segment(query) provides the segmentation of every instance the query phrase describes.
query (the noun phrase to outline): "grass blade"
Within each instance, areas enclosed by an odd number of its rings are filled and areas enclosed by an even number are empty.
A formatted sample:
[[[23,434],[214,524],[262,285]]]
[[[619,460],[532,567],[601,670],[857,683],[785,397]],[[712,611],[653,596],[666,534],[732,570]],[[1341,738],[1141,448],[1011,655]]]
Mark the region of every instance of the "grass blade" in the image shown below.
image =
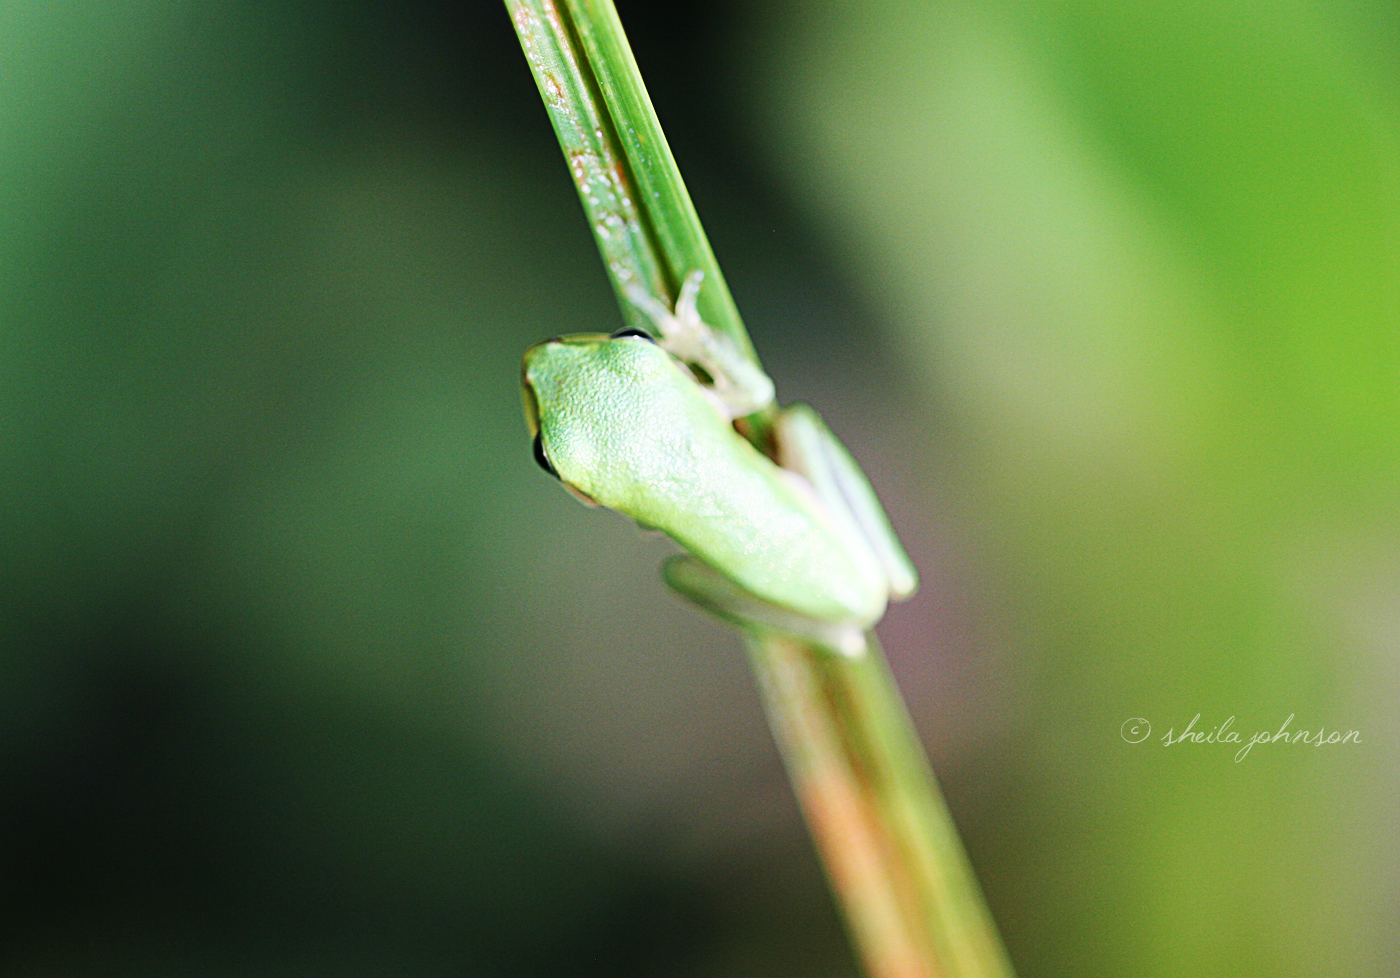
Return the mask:
[[[648,329],[646,317],[626,297],[626,286],[633,282],[671,306],[679,280],[660,261],[660,253],[649,233],[650,222],[640,209],[634,181],[592,71],[578,43],[570,18],[553,0],[508,0],[507,6],[580,197],[624,316],[630,325]]]
[[[636,281],[670,308],[687,273],[698,269],[706,274],[698,305],[705,322],[730,336],[744,353],[757,364],[752,345],[669,148],[610,0],[505,0],[560,143],[624,313],[631,325],[649,325],[625,296],[627,282]]]

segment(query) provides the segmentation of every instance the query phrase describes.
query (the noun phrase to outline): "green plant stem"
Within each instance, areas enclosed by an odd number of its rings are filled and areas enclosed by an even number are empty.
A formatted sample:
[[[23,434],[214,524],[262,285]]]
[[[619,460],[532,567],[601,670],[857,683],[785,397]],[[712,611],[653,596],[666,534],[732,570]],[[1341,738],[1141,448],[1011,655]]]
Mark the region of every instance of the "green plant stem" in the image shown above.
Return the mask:
[[[770,721],[807,822],[871,978],[1009,978],[1012,971],[910,719],[873,633],[868,654],[854,658],[840,657],[772,633],[750,635],[748,644]]]
[[[571,18],[552,0],[507,0],[507,7],[555,131],[628,325],[646,329],[650,325],[641,311],[626,298],[626,287],[633,281],[671,306],[679,280],[662,262],[639,208],[635,183],[595,80],[574,32]]]
[[[635,281],[670,307],[686,274],[698,269],[706,274],[698,305],[705,323],[728,334],[757,365],[757,358],[662,131],[611,0],[506,0],[506,4],[559,141],[626,319],[633,325],[650,325],[624,294],[628,283]]]
[[[618,139],[634,176],[664,261],[676,283],[695,268],[705,272],[705,285],[699,297],[699,309],[706,323],[731,335],[754,362],[758,362],[747,333],[704,231],[648,96],[612,0],[565,0],[609,111],[615,120]]]
[[[805,815],[870,978],[1009,978],[1011,970],[902,701],[873,635],[868,654],[849,660],[782,635],[750,634],[749,648],[769,717]],[[650,103],[611,0],[505,0],[563,151],[626,320],[645,329],[649,325],[626,294],[634,281],[670,307],[685,275],[698,268],[707,274],[699,305],[705,321],[733,337],[750,358],[758,362]],[[748,437],[763,446],[770,413],[748,419]]]

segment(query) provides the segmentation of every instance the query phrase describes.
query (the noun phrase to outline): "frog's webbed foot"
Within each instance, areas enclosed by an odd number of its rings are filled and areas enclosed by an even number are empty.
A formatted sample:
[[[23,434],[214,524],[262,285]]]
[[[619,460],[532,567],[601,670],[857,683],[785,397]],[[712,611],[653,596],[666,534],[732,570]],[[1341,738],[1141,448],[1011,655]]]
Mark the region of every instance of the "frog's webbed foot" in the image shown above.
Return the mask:
[[[673,312],[635,281],[627,285],[627,297],[652,320],[662,337],[661,346],[677,358],[698,367],[709,380],[709,386],[731,418],[745,416],[763,408],[774,401],[774,389],[771,379],[746,356],[729,337],[712,328],[701,319],[698,309],[698,298],[704,274],[702,270],[694,270],[685,278]]]

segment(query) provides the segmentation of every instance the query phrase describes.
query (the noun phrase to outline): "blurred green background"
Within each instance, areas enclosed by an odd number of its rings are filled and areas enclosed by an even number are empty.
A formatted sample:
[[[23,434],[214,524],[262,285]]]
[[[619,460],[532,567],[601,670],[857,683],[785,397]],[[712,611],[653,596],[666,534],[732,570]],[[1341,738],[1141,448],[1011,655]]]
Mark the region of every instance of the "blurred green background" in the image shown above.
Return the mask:
[[[668,545],[572,501],[532,465],[517,395],[518,355],[538,338],[621,322],[505,11],[497,4],[115,2],[0,5],[0,967],[6,975],[855,975],[735,638],[662,590],[655,568]],[[618,1],[661,116],[757,345],[784,398],[814,402],[868,468],[925,577],[924,590],[881,628],[1019,973],[1029,976],[1400,976],[1400,506],[1400,14],[1383,2],[996,0],[723,3]],[[1360,730],[1363,744],[1234,746],[1160,741],[1201,714],[1196,728]],[[1153,725],[1138,745],[1120,732],[1131,717]]]

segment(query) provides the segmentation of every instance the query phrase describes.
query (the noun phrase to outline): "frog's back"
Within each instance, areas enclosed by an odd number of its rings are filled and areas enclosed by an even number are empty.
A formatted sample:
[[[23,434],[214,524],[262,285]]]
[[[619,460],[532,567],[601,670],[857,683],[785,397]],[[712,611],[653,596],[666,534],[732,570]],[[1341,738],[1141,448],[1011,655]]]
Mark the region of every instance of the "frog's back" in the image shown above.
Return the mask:
[[[841,544],[840,537],[814,496],[740,437],[672,357],[643,339],[603,341],[591,348],[562,346],[525,367],[539,402],[540,428],[545,450],[561,479],[593,500],[667,534],[719,572],[765,600],[823,620],[874,622],[884,610],[885,592],[879,568],[866,567]]]

